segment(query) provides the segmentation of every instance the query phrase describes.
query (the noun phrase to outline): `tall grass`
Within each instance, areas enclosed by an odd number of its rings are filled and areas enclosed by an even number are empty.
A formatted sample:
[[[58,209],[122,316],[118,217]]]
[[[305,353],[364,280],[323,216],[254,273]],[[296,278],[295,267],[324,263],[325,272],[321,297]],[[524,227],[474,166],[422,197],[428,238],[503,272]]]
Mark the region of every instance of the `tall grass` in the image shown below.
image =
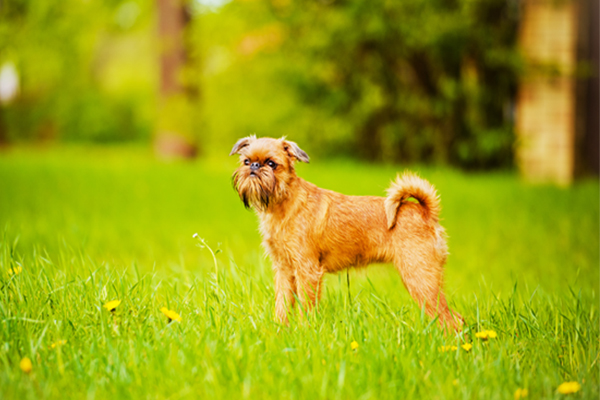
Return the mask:
[[[304,318],[294,315],[289,328],[280,326],[273,319],[274,302],[270,262],[261,255],[255,217],[244,210],[229,183],[235,160],[217,159],[194,163],[158,164],[139,150],[89,150],[84,158],[77,149],[21,150],[0,157],[0,222],[4,227],[0,250],[0,397],[5,398],[362,398],[512,398],[517,388],[528,388],[529,398],[562,398],[556,387],[566,380],[580,383],[579,399],[599,397],[598,238],[598,182],[582,182],[569,189],[524,186],[513,174],[468,175],[445,169],[419,168],[422,175],[434,183],[443,197],[443,223],[451,238],[446,284],[452,306],[462,314],[469,324],[460,335],[446,335],[411,301],[394,270],[381,265],[350,273],[350,286],[344,274],[328,276],[319,310]],[[351,194],[381,194],[399,167],[363,165],[343,161],[317,162],[299,168],[299,174],[321,186]],[[216,251],[216,259],[191,236],[196,232]],[[18,367],[24,356],[32,359],[33,369],[28,375]],[[160,307],[176,311],[183,320],[169,322]],[[474,333],[494,329],[498,338],[481,340]],[[115,298],[122,301],[113,313],[101,306]],[[467,342],[474,346],[468,353],[460,346]]]

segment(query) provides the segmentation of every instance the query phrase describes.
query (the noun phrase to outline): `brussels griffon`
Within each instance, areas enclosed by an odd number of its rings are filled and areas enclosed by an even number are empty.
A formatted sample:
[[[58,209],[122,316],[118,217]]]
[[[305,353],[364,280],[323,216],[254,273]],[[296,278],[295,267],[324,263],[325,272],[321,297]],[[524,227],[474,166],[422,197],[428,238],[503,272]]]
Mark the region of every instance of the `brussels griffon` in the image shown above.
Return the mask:
[[[348,196],[318,187],[298,177],[293,169],[296,161],[309,163],[309,157],[296,143],[283,139],[249,137],[239,139],[229,155],[240,154],[240,165],[233,175],[233,184],[245,206],[254,209],[259,217],[263,244],[272,261],[275,275],[276,317],[283,325],[288,323],[287,312],[298,298],[305,310],[314,307],[320,295],[323,274],[336,272],[354,266],[364,266],[376,262],[393,263],[402,277],[405,286],[416,301],[432,317],[438,316],[442,326],[458,329],[463,318],[449,309],[442,290],[443,268],[447,255],[445,232],[438,222],[440,207],[439,199],[433,186],[415,175],[406,173],[391,184],[386,197],[360,196]],[[408,201],[409,197],[419,202]]]

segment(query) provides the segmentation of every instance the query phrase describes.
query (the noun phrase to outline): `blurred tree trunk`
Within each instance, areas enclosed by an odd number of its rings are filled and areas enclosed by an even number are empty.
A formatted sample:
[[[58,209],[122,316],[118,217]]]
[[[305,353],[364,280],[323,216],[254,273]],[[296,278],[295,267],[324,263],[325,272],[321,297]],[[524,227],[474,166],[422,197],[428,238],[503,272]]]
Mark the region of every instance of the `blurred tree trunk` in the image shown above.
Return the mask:
[[[157,0],[158,25],[160,60],[160,92],[157,130],[155,136],[155,151],[162,158],[194,158],[197,153],[197,146],[194,139],[193,125],[194,107],[194,91],[189,89],[184,79],[184,70],[188,61],[185,37],[185,28],[189,21],[189,16],[186,6],[185,0]]]
[[[4,111],[1,105],[0,106],[0,147],[1,147],[8,144],[8,137],[7,130],[6,126],[4,122]]]
[[[596,175],[600,175],[600,116],[598,111],[600,107],[599,81],[600,67],[599,53],[600,45],[600,33],[599,2],[595,0],[586,0],[581,2],[580,13],[580,32],[579,55],[580,59],[590,64],[591,72],[587,79],[581,79],[579,84],[580,106],[578,110],[580,137],[576,157],[579,174],[592,173]]]
[[[386,111],[380,110],[371,114],[357,132],[358,140],[358,155],[363,159],[370,161],[375,161],[379,159],[381,155],[381,130],[385,125],[387,121],[387,116]]]

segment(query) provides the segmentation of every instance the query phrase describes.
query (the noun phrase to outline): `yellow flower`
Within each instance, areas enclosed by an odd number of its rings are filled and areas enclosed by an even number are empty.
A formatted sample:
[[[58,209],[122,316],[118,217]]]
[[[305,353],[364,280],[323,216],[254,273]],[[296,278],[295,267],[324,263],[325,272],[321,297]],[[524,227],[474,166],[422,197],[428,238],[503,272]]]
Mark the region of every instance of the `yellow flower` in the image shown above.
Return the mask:
[[[578,382],[572,381],[570,382],[565,382],[560,385],[557,389],[559,393],[564,394],[570,394],[578,392],[581,388],[581,386]]]
[[[8,269],[8,274],[9,276],[16,275],[20,274],[22,271],[22,267],[18,266],[11,268]]]
[[[459,381],[458,379],[454,379],[452,383],[453,383],[454,386],[458,386],[459,382]]]
[[[439,349],[440,352],[456,351],[458,347],[449,345],[447,346],[441,346]]]
[[[351,344],[351,349],[354,350],[358,349],[359,345],[356,341],[353,341]]]
[[[120,305],[121,301],[119,300],[112,300],[103,305],[103,307],[112,312],[113,311]]]
[[[467,352],[469,352],[472,348],[472,344],[470,343],[466,343],[460,346]]]
[[[175,311],[169,310],[165,307],[163,307],[159,310],[169,319],[169,322],[174,321],[180,322],[182,318]]]
[[[514,398],[515,400],[519,400],[528,396],[528,389],[524,388],[523,389],[519,388],[518,387],[514,394]]]
[[[492,339],[497,337],[497,333],[495,331],[491,330],[483,330],[481,331],[476,333],[475,336],[480,339],[485,340],[486,340],[489,338],[491,338]]]
[[[56,342],[51,344],[50,347],[50,349],[53,349],[59,346],[65,345],[67,341],[65,340],[60,340]]]
[[[21,360],[19,365],[22,371],[28,374],[32,371],[32,364],[31,360],[27,357],[25,357]]]

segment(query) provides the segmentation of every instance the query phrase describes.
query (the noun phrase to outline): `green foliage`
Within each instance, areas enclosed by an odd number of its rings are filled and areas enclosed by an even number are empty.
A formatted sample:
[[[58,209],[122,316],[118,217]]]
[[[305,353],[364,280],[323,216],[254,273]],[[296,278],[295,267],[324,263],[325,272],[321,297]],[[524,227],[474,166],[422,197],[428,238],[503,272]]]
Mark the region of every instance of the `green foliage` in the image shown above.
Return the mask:
[[[52,140],[105,142],[129,140],[148,137],[152,121],[147,110],[152,108],[153,76],[143,62],[148,62],[152,54],[144,45],[150,38],[139,37],[139,33],[149,29],[152,9],[140,1],[82,1],[76,0],[54,1],[30,1],[8,0],[0,4],[0,66],[7,62],[15,64],[20,77],[20,95],[12,102],[0,106],[0,129],[5,131],[4,140]],[[138,63],[136,70],[137,78],[128,82],[132,67],[123,69],[123,65],[115,65],[119,63]],[[131,59],[119,53],[126,53],[135,47],[135,58]]]
[[[597,180],[583,181],[568,189],[524,186],[513,174],[472,175],[447,169],[422,169],[420,173],[434,183],[442,195],[443,221],[450,238],[450,254],[445,281],[451,304],[467,319],[468,327],[460,336],[446,335],[411,300],[394,269],[380,266],[350,272],[350,288],[344,274],[328,275],[319,311],[303,319],[293,315],[291,327],[281,327],[273,321],[274,297],[270,262],[261,255],[255,215],[246,211],[229,184],[235,160],[221,158],[192,163],[159,164],[144,149],[70,148],[42,151],[16,149],[0,158],[0,288],[0,397],[4,399],[51,398],[354,398],[423,398],[512,399],[517,388],[527,388],[531,399],[559,399],[556,389],[564,381],[578,381],[582,387],[576,398],[599,397],[599,338],[598,296],[599,186]],[[398,168],[337,161],[299,166],[298,174],[324,187],[355,195],[381,195]],[[216,251],[218,283],[212,254],[191,237],[196,231]],[[499,337],[484,342],[474,336],[476,331],[493,329]],[[25,375],[18,366],[23,356],[32,359],[33,371]],[[178,312],[182,322],[168,322],[160,307]],[[121,303],[112,314],[101,305],[117,298]],[[466,341],[474,345],[468,354],[459,346]],[[441,352],[441,346],[458,346],[455,351]]]
[[[370,1],[351,0],[327,2],[310,1],[277,2],[273,9],[289,35],[285,43],[290,66],[288,73],[302,101],[315,107],[326,117],[340,120],[340,129],[319,131],[336,149],[345,148],[347,152],[371,160],[395,160],[449,163],[469,168],[487,168],[511,165],[513,143],[512,120],[509,112],[516,89],[516,80],[519,64],[516,48],[517,3],[504,0],[444,0]]]
[[[511,165],[513,148],[512,105],[520,63],[515,48],[517,4],[511,0],[307,1],[269,1],[233,2],[212,9],[197,2],[189,3],[190,21],[185,38],[189,62],[181,73],[182,84],[194,92],[194,100],[165,105],[157,118],[157,103],[159,42],[155,30],[154,3],[135,0],[109,2],[69,0],[62,2],[9,0],[0,9],[0,63],[14,62],[22,78],[22,92],[15,102],[0,107],[0,129],[8,140],[35,140],[39,139],[97,141],[147,140],[153,130],[177,131],[200,143],[204,152],[223,152],[240,137],[252,133],[275,136],[287,135],[305,145],[312,155],[352,155],[370,160],[447,163],[468,168],[491,168]]]

